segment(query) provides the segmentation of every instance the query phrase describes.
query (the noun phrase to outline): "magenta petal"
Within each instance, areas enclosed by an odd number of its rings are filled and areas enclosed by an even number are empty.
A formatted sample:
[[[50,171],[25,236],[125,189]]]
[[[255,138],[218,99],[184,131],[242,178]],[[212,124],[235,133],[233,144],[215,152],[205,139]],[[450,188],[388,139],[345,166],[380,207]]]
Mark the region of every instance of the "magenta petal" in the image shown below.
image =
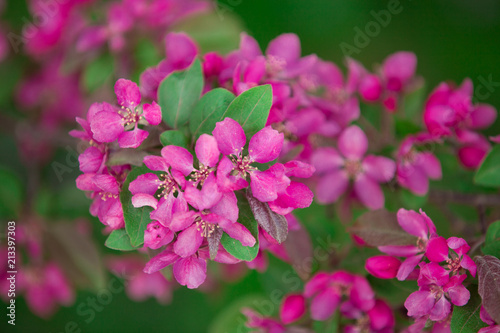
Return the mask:
[[[321,272],[317,274],[307,282],[304,288],[304,296],[308,298],[312,297],[313,295],[326,288],[330,281],[330,275],[327,273]]]
[[[438,263],[447,259],[449,254],[449,250],[447,242],[445,238],[440,236],[441,237],[434,237],[430,239],[427,245],[427,249],[425,255],[430,261],[434,262],[438,262]]]
[[[205,281],[206,277],[207,264],[205,260],[199,258],[193,257],[187,257],[189,258],[184,258],[176,262],[173,267],[173,272],[176,279],[181,285],[187,286],[187,288],[192,289],[198,288],[201,284]]]
[[[288,162],[284,164],[286,176],[290,177],[307,178],[311,177],[313,175],[316,170],[312,165],[297,160],[293,160]]]
[[[249,246],[251,247],[255,245],[256,241],[252,234],[241,224],[237,222],[232,222],[228,220],[223,218],[218,218],[218,222],[221,228],[232,238],[240,241],[243,246]]]
[[[193,170],[193,157],[191,153],[186,149],[182,147],[175,146],[169,145],[171,146],[165,146],[161,151],[161,156],[165,159],[166,163],[170,165],[172,168],[181,172],[186,176],[190,174]]]
[[[143,161],[146,166],[151,170],[156,171],[164,171],[168,173],[169,168],[169,164],[166,162],[164,158],[159,156],[150,155],[145,157]]]
[[[160,270],[172,264],[177,261],[180,257],[173,252],[171,248],[167,248],[167,249],[161,252],[152,258],[146,265],[144,269],[145,273],[151,274]]]
[[[276,178],[269,172],[261,172],[257,170],[251,173],[250,174],[251,182],[250,186],[251,186],[253,196],[257,199],[262,202],[267,202],[272,201],[277,199],[278,195],[276,189]]]
[[[141,193],[137,194],[135,194],[132,198],[132,203],[135,208],[137,208],[147,206],[151,207],[156,210],[158,203],[158,201],[152,195]]]
[[[304,297],[300,294],[290,294],[285,297],[282,302],[280,309],[280,318],[284,325],[289,324],[298,320],[303,316],[306,310],[306,306]]]
[[[217,171],[217,183],[219,187],[219,190],[223,192],[234,191],[242,189],[248,187],[248,182],[241,177],[237,176],[231,176],[230,174],[234,167],[233,163],[231,161],[227,156],[223,156],[218,166]]]
[[[312,300],[310,309],[311,313],[311,319],[323,321],[327,319],[333,315],[339,304],[341,298],[337,290],[332,287],[329,287],[322,291]]]
[[[395,278],[401,264],[400,260],[391,256],[378,255],[374,257],[368,258],[365,263],[365,268],[369,273],[378,278],[384,279],[388,279]]]
[[[407,210],[402,208],[397,211],[397,219],[400,226],[407,232],[412,235],[426,239],[428,234],[428,227],[426,222],[422,216],[418,213],[412,210]]]
[[[103,161],[104,155],[97,147],[89,146],[78,158],[80,166],[80,170],[85,173],[94,173],[98,171]]]
[[[174,252],[180,256],[184,258],[188,257],[196,253],[201,245],[204,238],[203,237],[196,224],[193,225],[179,233],[178,237],[174,244]]]
[[[402,281],[406,279],[413,271],[417,265],[422,259],[424,255],[414,255],[416,256],[409,257],[404,260],[399,269],[396,278],[400,281]]]
[[[97,141],[102,142],[112,142],[116,140],[120,134],[124,132],[122,117],[116,112],[102,111],[97,113],[96,113],[90,122],[90,126],[94,137]]]
[[[266,54],[272,56],[285,60],[287,64],[292,64],[299,60],[301,51],[300,41],[296,34],[288,33],[279,36],[270,42],[266,50]]]
[[[393,312],[389,305],[385,302],[381,300],[376,300],[375,306],[367,312],[370,320],[370,326],[372,330],[377,331],[381,330],[385,328],[392,328],[395,324],[395,320]]]
[[[175,232],[183,230],[189,227],[193,224],[194,220],[197,215],[194,211],[189,211],[187,212],[181,212],[175,213],[173,214],[171,219],[168,224],[168,226],[171,230]]]
[[[124,106],[129,108],[133,108],[137,107],[140,103],[141,99],[141,95],[138,87],[136,83],[129,80],[123,79],[119,79],[115,84],[114,90],[117,97],[118,103],[119,105]]]
[[[246,139],[244,131],[240,124],[234,120],[230,118],[226,118],[222,121],[217,123],[215,128],[212,133],[217,141],[219,149],[224,155],[230,155],[232,154],[237,155],[240,153],[246,142]]]
[[[339,138],[338,143],[338,147],[343,156],[349,159],[356,160],[360,160],[365,154],[368,148],[368,140],[364,132],[356,125],[352,125],[343,131]]]
[[[262,129],[255,134],[251,139],[249,143],[249,154],[252,159],[256,162],[261,163],[266,163],[277,159],[281,151],[283,144],[284,138],[284,134],[277,131],[273,129],[269,126]]]
[[[94,183],[93,178],[96,175],[92,173],[87,173],[89,174],[82,174],[77,177],[76,182],[76,187],[81,190],[84,191],[98,191],[101,189]]]
[[[143,105],[143,115],[150,125],[159,125],[161,122],[162,118],[162,114],[160,106],[155,102],[153,101],[151,105],[147,103]]]
[[[451,305],[449,301],[447,301],[445,297],[441,297],[435,304],[429,314],[429,319],[435,321],[440,321],[445,319],[449,314],[451,310]]]
[[[135,130],[128,131],[121,133],[119,137],[118,136],[118,141],[120,148],[136,148],[140,146],[144,140],[148,137],[149,133],[148,131],[142,130],[138,128],[133,129]]]
[[[216,139],[212,136],[207,134],[202,134],[198,139],[196,143],[195,150],[196,155],[201,164],[205,166],[211,167],[215,167],[219,161],[220,153],[218,148]]]
[[[239,210],[237,204],[237,199],[235,193],[231,191],[232,192],[227,192],[222,195],[222,197],[218,203],[210,209],[212,213],[223,217],[227,219],[232,222],[236,222],[238,218]]]
[[[468,255],[464,254],[462,259],[461,262],[461,267],[470,271],[471,274],[474,278],[476,275],[477,267],[474,261]]]
[[[470,298],[470,291],[461,284],[459,284],[449,289],[444,288],[447,293],[452,303],[457,306],[462,306],[468,303],[468,302]],[[451,278],[453,279],[455,276]]]
[[[102,191],[114,194],[119,194],[120,190],[120,187],[117,181],[114,177],[110,175],[98,174],[93,177],[94,182]]]
[[[305,185],[301,183],[295,182],[291,182],[284,193],[280,193],[277,199],[269,203],[270,208],[275,212],[281,215],[285,215],[290,213],[293,209],[300,208],[305,208],[310,206],[313,200],[314,196],[311,190]]]
[[[381,189],[379,184],[366,175],[362,174],[357,177],[354,183],[354,190],[356,194],[359,199],[364,205],[370,209],[374,210],[379,209],[384,207],[384,195]]]
[[[139,193],[143,193],[151,195],[154,195],[158,189],[159,181],[157,175],[152,173],[145,173],[147,174],[140,175],[133,181],[129,184],[129,188],[130,192],[134,195]]]
[[[346,190],[349,184],[349,180],[344,170],[337,169],[330,172],[323,177],[320,178],[319,182],[316,187],[316,195],[318,202],[326,204],[335,202]]]
[[[412,78],[415,73],[417,63],[417,59],[414,53],[410,52],[398,52],[389,56],[384,62],[382,66],[382,72],[387,80],[388,89],[394,91],[400,91],[408,80]]]
[[[262,53],[259,46],[257,42],[254,38],[243,32],[240,36],[240,40],[239,49],[244,59],[249,60],[253,59],[261,55],[262,55]]]
[[[430,152],[424,152],[418,155],[419,160],[419,164],[429,178],[434,179],[441,179],[442,175],[442,171],[440,162],[435,155]]]
[[[357,308],[362,310],[367,311],[372,308],[375,304],[375,295],[368,281],[364,277],[358,276],[354,276],[353,285],[350,292],[350,299],[353,304]]]
[[[429,184],[428,176],[425,173],[420,167],[413,165],[398,165],[397,179],[400,185],[408,189],[412,192],[420,196],[424,195],[428,192]]]
[[[362,78],[360,83],[359,90],[360,94],[364,100],[371,102],[375,102],[380,98],[382,91],[382,86],[380,80],[378,76],[373,74],[369,74]]]
[[[324,173],[329,171],[338,169],[344,165],[344,159],[340,155],[336,149],[331,147],[321,147],[316,149],[311,158],[311,162],[314,167],[319,174]]]
[[[165,38],[166,50],[166,57],[168,62],[173,65],[175,69],[182,69],[190,64],[194,58],[198,53],[197,47],[190,37],[185,33],[178,33],[172,32],[167,34]]]
[[[418,317],[426,315],[430,312],[434,305],[435,300],[434,295],[427,291],[416,291],[409,295],[404,304],[408,312],[408,316],[413,317]]]
[[[363,160],[362,165],[365,172],[370,178],[379,182],[387,182],[391,180],[394,176],[396,168],[395,162],[391,159],[381,156],[369,155]]]
[[[407,245],[405,246],[379,246],[378,249],[382,252],[392,256],[404,257],[408,257],[416,255],[419,251],[419,249],[414,245]]]
[[[144,233],[144,246],[145,246],[151,249],[157,249],[163,246],[168,244],[172,241],[174,237],[174,233],[170,230],[159,223],[155,221],[156,222],[149,223]]]
[[[470,114],[471,128],[476,129],[483,129],[487,128],[494,123],[497,116],[497,110],[493,106],[486,104],[478,104]]]
[[[462,164],[466,167],[472,169],[478,168],[485,156],[486,156],[487,150],[482,147],[472,146],[466,146],[461,148],[460,148],[458,152],[458,156]]]

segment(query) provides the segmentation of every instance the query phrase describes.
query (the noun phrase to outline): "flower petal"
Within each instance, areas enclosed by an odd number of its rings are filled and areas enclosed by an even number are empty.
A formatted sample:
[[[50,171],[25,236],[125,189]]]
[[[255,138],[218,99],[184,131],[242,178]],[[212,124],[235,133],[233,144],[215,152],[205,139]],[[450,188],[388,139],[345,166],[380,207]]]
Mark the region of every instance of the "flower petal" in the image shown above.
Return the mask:
[[[196,224],[193,225],[179,233],[178,237],[174,244],[174,252],[180,256],[184,258],[188,257],[196,253],[201,245],[204,238],[203,237]]]
[[[114,88],[116,96],[117,96],[118,104],[125,107],[132,109],[131,111],[140,104],[141,99],[141,95],[138,87],[136,83],[129,80],[123,79],[119,79],[115,84]]]
[[[215,167],[219,161],[220,153],[218,148],[216,139],[212,136],[207,134],[202,134],[198,139],[196,143],[195,150],[196,155],[199,161],[205,166],[211,167]]]
[[[349,180],[344,170],[337,169],[330,172],[323,177],[321,177],[316,187],[316,197],[319,202],[325,204],[334,202],[346,191],[349,184]]]
[[[368,146],[368,140],[364,132],[356,125],[352,125],[344,130],[340,136],[338,140],[338,147],[343,156],[348,159],[357,160],[361,160],[365,154],[367,150]]]
[[[396,170],[396,166],[395,162],[391,159],[381,156],[368,155],[363,161],[362,165],[365,172],[370,178],[379,182],[387,182],[391,180],[394,176]]]
[[[384,207],[384,195],[381,189],[379,184],[366,175],[362,174],[354,181],[354,191],[361,202],[367,207],[372,210],[380,209]]]
[[[332,316],[335,311],[340,303],[341,297],[336,289],[329,287],[324,290],[320,292],[317,296],[313,298],[310,309],[311,313],[311,319],[323,321],[327,319]]]
[[[284,138],[284,134],[277,131],[271,128],[271,126],[267,126],[262,129],[255,134],[251,139],[249,143],[249,154],[252,159],[256,162],[261,163],[266,163],[277,159],[281,151],[283,144]]]
[[[280,318],[284,325],[289,324],[298,320],[305,314],[306,308],[304,296],[300,294],[290,294],[285,297],[282,301],[280,308]]]
[[[206,277],[207,264],[205,260],[199,258],[193,257],[187,257],[189,258],[184,258],[176,262],[173,267],[173,272],[176,279],[181,285],[187,286],[187,288],[192,289],[198,288],[201,284],[205,281]]]
[[[136,148],[140,146],[144,140],[148,137],[149,133],[148,131],[142,130],[138,128],[135,128],[134,130],[122,132],[118,137],[118,141],[120,148]]]
[[[186,176],[190,174],[194,170],[193,165],[193,157],[191,153],[185,148],[171,145],[162,148],[161,153],[162,157],[165,159],[166,163],[170,165],[172,168],[181,172]]]
[[[102,111],[96,113],[93,117],[90,122],[90,126],[94,137],[97,141],[102,142],[111,142],[115,141],[124,130],[122,118],[119,114],[115,112],[106,111]]]
[[[400,281],[406,280],[406,279],[414,270],[418,263],[422,260],[423,256],[424,255],[414,255],[416,256],[409,257],[405,259],[399,268],[396,278]]]
[[[161,123],[162,117],[161,109],[159,105],[154,101],[153,101],[151,105],[147,103],[143,105],[143,115],[150,125],[158,125]]]
[[[226,118],[222,121],[217,123],[215,128],[212,133],[217,141],[218,147],[222,154],[226,155],[230,155],[232,154],[237,155],[240,153],[246,142],[246,139],[244,131],[240,124],[234,120],[230,118]]]

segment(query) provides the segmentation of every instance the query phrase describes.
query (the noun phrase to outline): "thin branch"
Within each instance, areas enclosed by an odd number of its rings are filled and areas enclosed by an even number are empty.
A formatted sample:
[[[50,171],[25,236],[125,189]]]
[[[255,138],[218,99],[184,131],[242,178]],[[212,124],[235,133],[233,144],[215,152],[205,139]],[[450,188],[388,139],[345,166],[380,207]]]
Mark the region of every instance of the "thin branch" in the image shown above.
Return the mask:
[[[460,193],[451,191],[435,190],[431,190],[429,193],[429,200],[434,203],[440,204],[455,203],[469,205],[478,207],[481,206],[500,206],[500,194],[482,194]]]

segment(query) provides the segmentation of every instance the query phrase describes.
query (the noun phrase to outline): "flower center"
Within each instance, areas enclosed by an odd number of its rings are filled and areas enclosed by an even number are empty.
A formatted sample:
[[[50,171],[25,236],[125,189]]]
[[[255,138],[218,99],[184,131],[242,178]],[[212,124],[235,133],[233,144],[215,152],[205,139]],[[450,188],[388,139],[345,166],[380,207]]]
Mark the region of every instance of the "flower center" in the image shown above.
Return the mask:
[[[345,162],[345,169],[348,175],[351,179],[355,179],[358,174],[362,171],[362,167],[360,162],[356,160],[348,160],[346,161]]]
[[[136,110],[138,109],[134,109],[134,111],[127,107],[121,106],[121,109],[117,112],[122,116],[124,128],[125,127],[132,125],[134,125],[139,122],[142,117],[142,115]]]
[[[282,71],[286,66],[286,60],[280,57],[269,55],[267,58],[267,64],[266,68],[268,73],[272,75],[276,74]]]
[[[432,285],[431,284],[430,289],[431,294],[433,294],[436,300],[440,300],[444,293],[443,288],[437,285]]]
[[[201,236],[207,238],[211,237],[211,236],[215,231],[215,230],[220,228],[218,225],[205,221],[200,218],[199,219],[196,223],[197,227],[197,230],[201,232]]]
[[[167,197],[173,190],[174,194],[177,189],[177,184],[175,180],[168,174],[163,172],[155,182],[158,183],[158,190],[160,191],[157,195],[158,198],[162,197],[167,198]]]
[[[427,241],[424,239],[420,237],[417,240],[417,241],[416,245],[419,251],[420,252],[424,252],[426,249],[427,245]]]
[[[452,272],[458,272],[459,269],[460,271],[461,265],[461,259],[457,257],[458,258],[451,259],[453,258],[449,258],[446,260],[447,266]]]
[[[215,170],[214,168],[210,168],[200,163],[199,168],[199,169],[194,171],[191,175],[190,177],[191,177],[190,181],[194,182],[196,184],[200,183],[203,186],[205,180],[207,179],[211,172]]]
[[[336,88],[332,90],[328,90],[327,95],[328,99],[335,103],[335,104],[342,105],[348,101],[349,97],[349,93],[347,93],[344,89],[340,88]]]
[[[233,170],[231,171],[231,175],[234,176],[238,175],[241,177],[245,177],[247,172],[248,173],[258,169],[255,167],[251,166],[252,161],[249,156],[244,156],[240,153],[237,157],[233,155],[229,156],[234,166]]]
[[[98,193],[99,197],[104,201],[107,201],[109,199],[117,199],[118,197],[118,195],[116,194],[114,194],[107,192],[102,191]]]

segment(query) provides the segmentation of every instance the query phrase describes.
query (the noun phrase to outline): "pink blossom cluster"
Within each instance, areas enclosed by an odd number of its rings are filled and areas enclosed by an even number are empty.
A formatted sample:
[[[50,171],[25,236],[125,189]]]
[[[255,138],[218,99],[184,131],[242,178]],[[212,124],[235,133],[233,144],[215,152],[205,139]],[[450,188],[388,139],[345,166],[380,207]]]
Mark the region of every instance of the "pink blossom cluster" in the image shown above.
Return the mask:
[[[79,156],[80,170],[84,173],[76,179],[77,187],[81,190],[90,192],[90,198],[94,200],[89,210],[93,216],[97,216],[103,224],[114,230],[124,228],[123,209],[119,197],[121,189],[130,168],[129,164],[108,166],[109,157],[111,153],[121,148],[137,148],[148,136],[148,132],[138,127],[140,125],[158,125],[161,120],[161,110],[155,102],[151,104],[140,104],[141,100],[139,89],[136,84],[127,80],[121,79],[116,82],[115,91],[117,98],[118,106],[114,106],[105,102],[92,104],[87,115],[87,119],[77,118],[78,123],[82,126],[83,131],[72,130],[70,134],[88,143],[88,148]]]
[[[0,285],[1,297],[5,302],[9,302],[13,294],[17,297],[21,295],[25,297],[28,308],[36,315],[43,318],[47,318],[54,314],[60,305],[67,306],[72,305],[75,299],[75,292],[67,276],[57,262],[44,259],[44,253],[42,249],[41,234],[36,222],[34,218],[26,220],[26,224],[16,226],[16,244],[15,257],[7,252],[11,250],[5,246],[1,246],[0,251],[2,258],[0,265],[1,270],[0,279]],[[8,266],[14,262],[16,274],[8,273],[14,269]],[[13,261],[7,261],[7,257],[12,257]]]
[[[419,290],[411,294],[405,302],[405,306],[408,311],[408,315],[416,319],[415,327],[423,327],[428,320],[449,328],[449,320],[451,320],[451,305],[462,306],[468,302],[471,293],[462,285],[467,276],[466,270],[475,278],[476,272],[476,265],[467,253],[471,248],[464,239],[455,237],[445,238],[437,234],[435,225],[432,221],[423,211],[417,212],[410,210],[400,209],[397,214],[398,222],[402,229],[411,235],[416,237],[414,245],[392,245],[378,246],[379,250],[387,254],[368,258],[365,265],[366,270],[376,277],[386,279],[397,277],[398,280],[417,279]],[[402,263],[397,257],[404,257]]]
[[[343,332],[394,332],[395,319],[392,309],[385,301],[376,298],[371,286],[364,277],[343,271],[337,271],[332,273],[321,272],[316,274],[305,286],[303,293],[297,293],[289,294],[283,298],[280,309],[280,320],[269,318],[264,318],[249,308],[241,310],[247,318],[246,325],[251,328],[256,328],[265,333],[282,333],[290,331],[295,326],[287,326],[293,323],[298,324],[309,310],[310,318],[317,321],[328,321],[338,310],[342,319],[343,327]]]
[[[193,154],[183,147],[168,145],[161,150],[161,156],[145,156],[144,163],[151,170],[161,174],[149,173],[141,175],[131,183],[129,189],[133,195],[132,202],[135,207],[149,206],[153,208],[151,215],[152,221],[148,226],[144,236],[145,246],[153,249],[166,248],[146,265],[145,271],[151,273],[173,264],[174,275],[179,283],[190,288],[196,288],[206,279],[206,262],[209,258],[221,263],[235,263],[240,261],[228,254],[220,244],[221,237],[224,232],[232,238],[241,242],[243,246],[255,246],[256,240],[248,229],[238,222],[239,216],[238,200],[235,191],[247,189],[256,200],[268,204],[271,210],[280,215],[289,214],[293,209],[308,207],[312,201],[312,192],[303,184],[292,180],[291,177],[309,177],[315,171],[312,167],[304,163],[292,161],[285,164],[276,163],[263,171],[259,170],[256,163],[263,164],[276,160],[280,153],[283,143],[283,135],[270,127],[266,127],[254,134],[245,150],[246,137],[243,129],[239,123],[228,117],[217,123],[212,135],[204,134],[199,137],[195,146],[195,156],[198,162],[195,168]],[[263,237],[272,238],[268,234]]]
[[[490,148],[489,142],[478,130],[487,128],[493,124],[497,116],[497,110],[492,106],[488,104],[473,104],[473,85],[471,79],[465,79],[459,87],[455,87],[447,83],[442,83],[436,87],[429,97],[426,103],[423,118],[428,131],[433,136],[437,138],[445,138],[457,143],[459,148],[457,153],[460,161],[465,167],[474,169],[478,167],[480,163]]]

